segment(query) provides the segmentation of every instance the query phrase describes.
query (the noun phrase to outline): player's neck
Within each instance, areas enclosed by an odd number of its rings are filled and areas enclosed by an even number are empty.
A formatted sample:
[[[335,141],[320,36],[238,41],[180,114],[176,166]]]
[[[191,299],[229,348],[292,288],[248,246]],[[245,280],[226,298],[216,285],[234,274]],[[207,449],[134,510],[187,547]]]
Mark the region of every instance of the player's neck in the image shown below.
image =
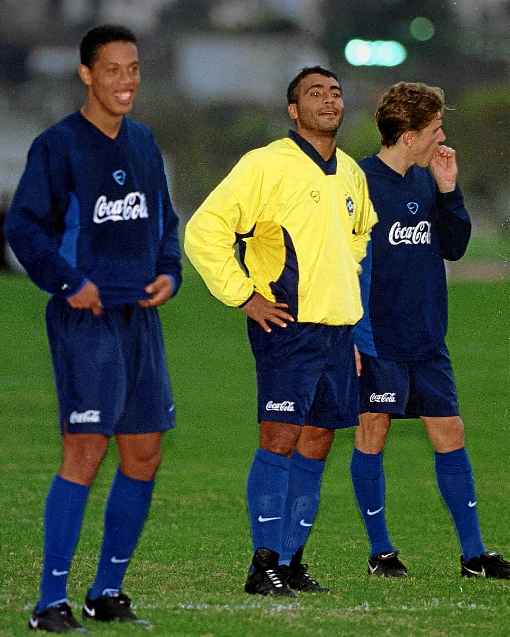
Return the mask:
[[[314,132],[298,128],[297,129],[297,133],[304,139],[311,144],[323,159],[327,161],[332,157],[336,149],[336,134],[318,134]]]
[[[407,173],[407,170],[415,163],[409,159],[399,146],[395,145],[390,147],[382,146],[380,150],[377,154],[378,158],[391,168],[393,170],[403,176]]]
[[[103,133],[103,134],[115,140],[119,133],[122,124],[123,116],[111,115],[95,108],[87,101],[80,110],[81,114],[91,123]]]

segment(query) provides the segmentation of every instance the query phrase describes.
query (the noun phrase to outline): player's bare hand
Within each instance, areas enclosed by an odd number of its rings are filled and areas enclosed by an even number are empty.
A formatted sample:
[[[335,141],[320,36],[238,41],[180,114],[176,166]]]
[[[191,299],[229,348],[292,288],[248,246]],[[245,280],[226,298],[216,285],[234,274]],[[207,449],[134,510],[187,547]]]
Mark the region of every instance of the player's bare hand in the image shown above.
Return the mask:
[[[440,145],[430,162],[430,170],[437,184],[438,188],[442,193],[451,192],[455,189],[458,172],[458,168],[456,158],[456,151],[448,146]]]
[[[158,275],[155,280],[146,287],[145,290],[150,296],[148,299],[140,300],[139,305],[144,308],[160,306],[170,299],[174,291],[173,280],[167,275]]]
[[[97,286],[90,281],[87,281],[83,287],[75,294],[67,298],[67,301],[70,306],[75,309],[89,310],[96,316],[100,316],[103,312],[103,308]]]
[[[361,356],[355,344],[354,349],[355,363],[357,376],[360,377],[362,372],[362,365]]]
[[[284,303],[275,303],[268,300],[260,294],[256,292],[250,300],[241,308],[250,318],[254,320],[267,332],[272,332],[270,324],[271,323],[283,328],[287,327],[287,322],[294,322],[294,318],[287,312],[288,305]]]

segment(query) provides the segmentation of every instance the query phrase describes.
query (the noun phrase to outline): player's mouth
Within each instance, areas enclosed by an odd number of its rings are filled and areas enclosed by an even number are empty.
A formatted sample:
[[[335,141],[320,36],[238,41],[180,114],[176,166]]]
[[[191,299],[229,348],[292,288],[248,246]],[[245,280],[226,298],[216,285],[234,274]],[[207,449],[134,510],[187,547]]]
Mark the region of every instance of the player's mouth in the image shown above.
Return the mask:
[[[333,117],[337,117],[338,115],[338,111],[330,110],[326,110],[328,111],[321,111],[319,112],[319,116]]]
[[[123,106],[127,106],[130,105],[133,100],[134,95],[134,91],[128,90],[130,91],[123,91],[115,92],[114,95],[118,103]]]

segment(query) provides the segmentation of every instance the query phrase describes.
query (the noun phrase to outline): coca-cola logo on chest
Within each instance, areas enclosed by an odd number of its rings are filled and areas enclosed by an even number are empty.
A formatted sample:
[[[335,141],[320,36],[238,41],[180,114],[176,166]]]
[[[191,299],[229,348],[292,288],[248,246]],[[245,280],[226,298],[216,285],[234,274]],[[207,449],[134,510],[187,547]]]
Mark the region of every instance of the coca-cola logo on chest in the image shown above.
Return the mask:
[[[402,226],[399,220],[397,221],[391,226],[388,237],[390,244],[394,245],[405,244],[412,245],[431,244],[431,225],[430,221],[422,221],[414,226]]]
[[[95,205],[93,219],[95,224],[100,224],[109,221],[120,221],[135,220],[139,218],[148,218],[148,212],[146,198],[144,193],[136,191],[128,194],[122,199],[110,201],[103,195],[98,198]]]

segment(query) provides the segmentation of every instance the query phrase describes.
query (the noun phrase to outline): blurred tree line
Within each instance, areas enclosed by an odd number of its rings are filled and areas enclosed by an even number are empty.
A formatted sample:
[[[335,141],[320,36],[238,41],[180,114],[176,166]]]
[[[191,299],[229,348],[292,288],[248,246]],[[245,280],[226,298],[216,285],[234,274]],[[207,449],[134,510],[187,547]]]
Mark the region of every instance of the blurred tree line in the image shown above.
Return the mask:
[[[286,135],[290,125],[286,110],[285,93],[286,87],[282,87],[282,108],[277,110],[248,105],[238,106],[213,105],[199,108],[191,102],[180,101],[167,106],[157,99],[144,103],[144,117],[152,127],[159,142],[171,159],[172,191],[180,212],[186,217],[192,213],[205,197],[227,173],[243,153]],[[498,87],[470,89],[447,101],[449,106],[444,118],[447,143],[456,148],[460,167],[460,183],[464,191],[469,207],[481,225],[487,228],[494,226],[510,235],[510,184],[508,178],[507,150],[510,127],[510,93],[506,85]],[[379,96],[374,94],[370,107],[350,109],[347,103],[345,119],[338,138],[339,146],[357,160],[379,149],[379,136],[373,118]],[[151,90],[145,87],[146,94]]]
[[[339,146],[358,160],[379,148],[379,138],[373,118],[379,97],[388,86],[400,80],[421,81],[444,87],[450,108],[445,117],[445,128],[449,144],[457,149],[460,166],[460,180],[470,207],[477,218],[510,233],[510,188],[504,154],[508,146],[510,126],[510,93],[503,81],[509,65],[500,56],[478,56],[471,45],[476,34],[465,32],[452,3],[442,0],[376,0],[322,0],[317,3],[322,16],[323,28],[319,40],[330,61],[330,67],[339,74],[346,86],[346,115],[339,137]],[[290,122],[287,116],[285,96],[286,86],[281,86],[281,109],[251,104],[197,104],[179,97],[169,98],[163,80],[153,80],[151,85],[144,88],[144,114],[155,131],[159,141],[172,159],[173,192],[179,209],[184,216],[191,214],[210,191],[226,174],[243,153],[287,134]],[[409,54],[404,64],[393,68],[348,66],[342,54],[348,40],[355,37],[370,39],[394,39],[405,45]],[[207,30],[211,28],[208,17],[215,0],[196,0],[192,3],[180,1],[173,4],[162,17],[162,30],[171,25],[173,30]],[[276,13],[260,13],[260,23],[243,29],[273,32],[297,28]],[[409,25],[416,16],[425,16],[434,26],[434,34],[428,41],[414,38]]]
[[[476,217],[510,233],[510,188],[505,158],[510,134],[510,93],[506,84],[509,70],[509,41],[497,43],[489,31],[468,30],[460,23],[454,0],[344,0],[317,0],[317,16],[309,35],[326,52],[330,67],[338,73],[345,88],[346,116],[338,138],[340,147],[357,159],[378,150],[379,141],[373,118],[379,97],[388,86],[400,80],[421,81],[444,87],[451,110],[446,113],[445,126],[448,142],[458,150],[460,178],[469,205]],[[143,83],[135,114],[151,126],[168,157],[174,200],[184,217],[189,216],[209,192],[226,174],[244,152],[286,135],[289,127],[285,96],[286,86],[280,87],[281,105],[277,107],[250,103],[200,102],[179,93],[174,76],[180,36],[188,34],[249,34],[308,33],[307,24],[293,19],[292,12],[279,11],[276,0],[255,0],[245,5],[257,6],[256,19],[239,27],[220,27],[211,17],[216,6],[228,4],[228,0],[178,0],[166,3],[158,20],[158,29],[141,40]],[[24,114],[37,115],[42,129],[82,103],[83,89],[79,82],[60,77],[24,76],[18,67],[1,86],[4,94],[12,98],[11,107],[22,121]],[[403,64],[393,68],[349,66],[344,57],[344,48],[350,38],[394,39],[406,46],[409,55]],[[76,25],[74,30],[47,20],[42,43],[75,45],[89,24]],[[434,27],[433,37],[421,41],[412,35],[410,24],[418,15],[427,18]],[[90,0],[90,20],[97,20],[103,0]],[[474,47],[477,40],[491,42],[492,47]],[[53,13],[62,4],[62,0],[53,0]]]

